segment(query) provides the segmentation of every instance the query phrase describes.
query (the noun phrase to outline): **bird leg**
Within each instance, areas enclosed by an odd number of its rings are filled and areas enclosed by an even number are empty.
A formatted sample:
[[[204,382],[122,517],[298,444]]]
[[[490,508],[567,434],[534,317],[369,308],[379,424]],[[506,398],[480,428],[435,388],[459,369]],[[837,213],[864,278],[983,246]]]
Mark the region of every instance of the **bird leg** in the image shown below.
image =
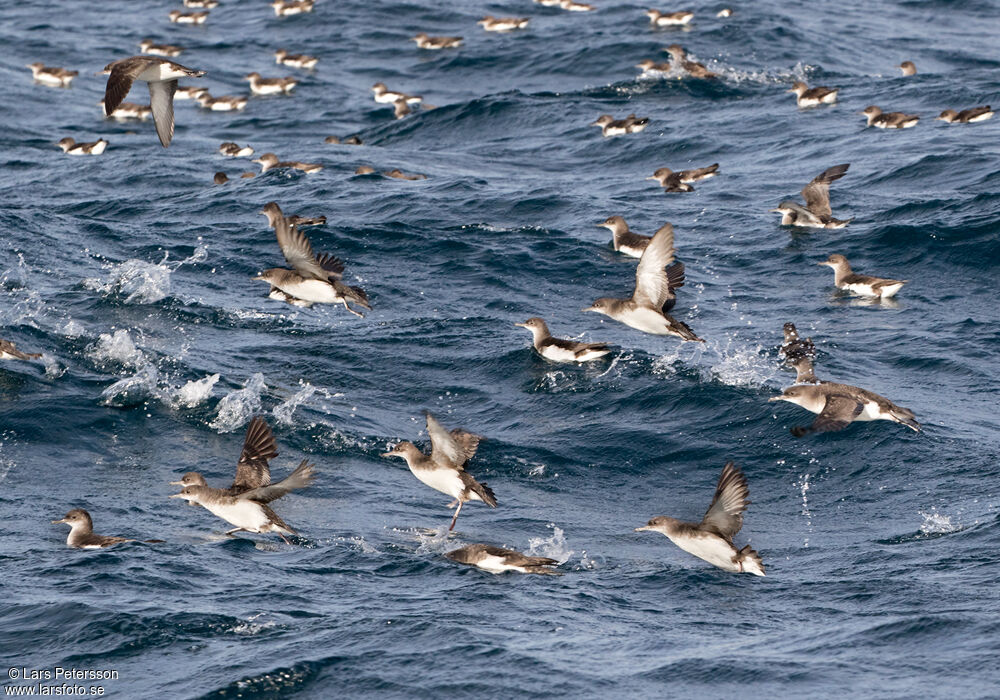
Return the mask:
[[[460,501],[458,507],[455,512],[449,528],[449,532],[453,530],[457,521],[457,519],[464,503]]]
[[[461,500],[456,498],[447,505],[446,507],[450,509],[454,508],[460,504]]]
[[[240,527],[238,527],[226,532],[225,535],[231,537],[233,537],[236,532],[244,531],[244,528]]]
[[[285,535],[284,533],[278,532],[279,535],[285,543],[290,545],[293,544]]]
[[[344,305],[346,310],[360,318],[364,317],[362,313],[355,311],[349,307],[347,300],[346,299],[342,301]]]

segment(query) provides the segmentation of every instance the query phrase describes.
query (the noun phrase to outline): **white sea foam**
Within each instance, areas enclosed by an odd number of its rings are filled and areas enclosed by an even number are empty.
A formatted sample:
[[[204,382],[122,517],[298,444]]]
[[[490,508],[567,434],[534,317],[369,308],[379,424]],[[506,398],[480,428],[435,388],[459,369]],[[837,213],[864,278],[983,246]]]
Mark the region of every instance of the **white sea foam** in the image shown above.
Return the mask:
[[[221,433],[233,431],[246,423],[250,417],[261,410],[262,403],[261,395],[266,388],[264,377],[261,373],[255,373],[246,383],[244,388],[232,392],[224,397],[218,404],[216,419],[208,425]]]

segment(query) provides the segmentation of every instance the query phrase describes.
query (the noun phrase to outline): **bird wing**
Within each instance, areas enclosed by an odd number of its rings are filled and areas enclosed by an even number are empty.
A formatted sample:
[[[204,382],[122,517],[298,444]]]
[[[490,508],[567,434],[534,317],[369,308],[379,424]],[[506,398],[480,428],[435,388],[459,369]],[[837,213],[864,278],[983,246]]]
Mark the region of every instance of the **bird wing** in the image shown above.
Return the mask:
[[[428,412],[426,416],[426,425],[432,448],[431,457],[434,462],[441,465],[447,465],[462,470],[464,466],[474,455],[482,438],[477,435],[458,429],[448,431]]]
[[[329,274],[317,259],[315,254],[307,237],[294,226],[288,223],[283,216],[275,221],[275,230],[279,246],[287,262],[303,277],[325,281],[329,280]]]
[[[707,175],[713,174],[719,169],[719,164],[716,163],[706,167],[686,170],[679,173],[682,181],[695,180],[703,178]]]
[[[165,148],[170,145],[174,132],[173,98],[178,84],[176,79],[167,81],[156,81],[148,83],[151,103],[150,104],[156,129],[161,145]]]
[[[18,350],[12,341],[0,340],[0,352],[5,352],[21,360],[33,359],[41,357],[41,353],[26,353]]]
[[[819,223],[823,223],[821,216],[814,212],[810,209],[793,202],[786,202],[782,205],[792,208],[800,218],[819,224]],[[797,223],[794,225],[801,225]]]
[[[508,564],[521,567],[540,566],[553,566],[558,565],[559,561],[545,557],[528,556],[516,551],[491,545],[485,545],[482,551],[492,556],[499,557],[506,560]]]
[[[143,62],[126,60],[115,65],[111,71],[106,86],[104,101],[106,116],[110,116],[118,107],[125,98],[130,90],[133,82],[146,66]]]
[[[343,261],[336,257],[330,254],[320,254],[317,258],[318,264],[326,271],[331,279],[341,279],[345,268]]]
[[[965,120],[967,121],[983,115],[992,111],[990,106],[987,105],[963,110],[958,114],[958,120]]]
[[[723,467],[712,502],[701,522],[701,527],[714,532],[728,541],[741,529],[743,522],[743,513],[749,504],[749,491],[746,477],[732,461]]]
[[[813,432],[828,432],[841,430],[848,426],[863,410],[863,404],[848,396],[835,394],[831,394],[827,398],[824,408],[818,415],[810,427]]]
[[[842,177],[847,171],[850,164],[842,164],[831,167],[816,177],[804,187],[801,193],[806,203],[806,208],[818,217],[831,216],[832,212],[829,203],[829,184]]]
[[[311,484],[315,476],[314,465],[303,459],[296,469],[287,477],[276,484],[264,485],[244,492],[238,497],[266,504],[281,497],[294,490],[306,487]]]
[[[636,274],[636,284],[632,299],[640,305],[660,309],[669,296],[671,288],[665,268],[674,261],[674,233],[672,225],[667,223],[659,229],[650,241],[642,255],[638,264]]]
[[[245,491],[269,485],[270,479],[268,460],[278,455],[275,439],[271,430],[266,421],[261,416],[256,416],[252,420],[248,428],[239,461],[237,465],[236,474],[231,488]]]

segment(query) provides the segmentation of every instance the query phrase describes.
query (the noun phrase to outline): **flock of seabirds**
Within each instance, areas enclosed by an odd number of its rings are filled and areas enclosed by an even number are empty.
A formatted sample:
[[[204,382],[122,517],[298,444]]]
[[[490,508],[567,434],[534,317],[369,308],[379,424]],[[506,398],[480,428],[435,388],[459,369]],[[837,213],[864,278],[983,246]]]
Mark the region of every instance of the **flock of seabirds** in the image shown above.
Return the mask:
[[[269,461],[278,455],[275,439],[265,420],[257,415],[249,425],[232,484],[225,488],[210,487],[202,475],[191,471],[173,483],[182,490],[171,496],[204,508],[235,527],[228,532],[276,533],[286,542],[296,533],[269,505],[290,492],[312,484],[315,466],[304,460],[283,480],[272,484]],[[598,225],[610,229],[614,250],[638,260],[633,294],[627,298],[600,297],[582,311],[600,313],[644,333],[679,337],[683,341],[704,342],[687,324],[669,315],[685,282],[684,264],[675,259],[674,230],[668,222],[651,237],[633,233],[622,216],[611,216]],[[173,61],[184,49],[143,40],[142,54],[110,62],[100,74],[108,74],[103,109],[108,118],[145,119],[151,114],[162,147],[170,146],[174,131],[173,99],[196,99],[202,107],[216,111],[240,110],[248,103],[245,96],[212,97],[205,89],[178,86],[178,79],[203,77],[207,71],[188,68]],[[287,215],[272,201],[262,208],[288,266],[268,269],[253,279],[269,283],[271,298],[307,308],[319,303],[339,305],[360,318],[371,307],[365,290],[343,282],[344,262],[330,254],[316,254],[302,228],[325,223],[325,217],[308,219]],[[869,390],[817,378],[814,372],[815,344],[786,322],[780,355],[796,372],[796,382],[770,401],[789,401],[817,415],[811,425],[791,428],[793,435],[842,430],[854,421],[888,420],[921,431],[913,412]],[[748,545],[737,549],[732,538],[740,531],[750,492],[745,474],[731,462],[724,466],[708,509],[700,523],[685,522],[666,516],[654,517],[636,531],[660,532],[682,549],[726,571],[766,575],[761,556]],[[466,469],[482,437],[460,429],[448,430],[429,412],[425,421],[431,447],[429,455],[407,440],[380,456],[402,458],[418,481],[453,498],[452,531],[465,502],[478,501],[496,508],[497,497],[487,484],[477,481]],[[835,218],[830,205],[829,186],[848,172],[849,163],[826,168],[802,189],[803,203],[785,200],[774,209],[784,226],[840,229],[852,220]],[[486,544],[474,544],[446,553],[447,558],[492,572],[553,573],[560,562]],[[594,361],[612,352],[610,345],[554,338],[542,317],[515,324],[530,331],[536,352],[556,364]],[[835,254],[819,264],[833,268],[835,287],[856,295],[882,300],[892,299],[907,282],[855,273],[844,255]],[[644,76],[716,81],[718,75],[692,59],[674,43],[665,49],[672,59],[666,64],[647,59],[639,64]],[[136,540],[94,534],[91,516],[84,509],[74,509],[55,522],[69,525],[68,547],[101,548]],[[692,192],[692,184],[718,176],[718,163],[706,167],[677,171],[662,167],[651,175],[668,193]],[[605,138],[640,133],[650,121],[632,114],[619,118],[603,114],[593,122]],[[871,106],[862,111],[871,127],[899,129],[914,127],[921,117]],[[801,109],[836,103],[839,89],[794,83],[790,89]],[[376,102],[392,104],[396,118],[405,118],[423,98],[390,90],[381,82],[372,87]],[[255,71],[245,76],[254,95],[289,94],[298,82],[293,77],[265,78]],[[35,82],[52,87],[68,87],[78,72],[36,63],[30,65]],[[184,0],[184,6],[200,10],[169,12],[171,23],[204,24],[217,0]],[[994,116],[989,105],[960,110],[945,109],[937,118],[950,124],[981,122]],[[486,17],[477,23],[487,32],[514,32],[529,26],[529,17]],[[694,12],[649,10],[646,14],[654,27],[685,26],[693,19]],[[316,173],[322,165],[282,160],[268,152],[255,159],[263,173],[278,167]],[[414,35],[418,50],[447,50],[462,46],[463,37]],[[278,18],[312,12],[314,0],[276,0],[270,4]],[[319,58],[275,50],[275,63],[304,70],[314,70]],[[70,155],[102,154],[109,142],[78,143],[67,137],[58,143]],[[148,85],[150,106],[123,102],[137,80]],[[42,355],[22,352],[9,341],[0,341],[0,359],[30,360]],[[583,13],[595,7],[570,0],[536,0],[540,4]],[[248,158],[254,150],[228,141],[219,147],[223,155]],[[360,138],[330,136],[326,142],[360,146]],[[916,66],[909,60],[898,66],[904,76],[915,75]],[[400,179],[423,179],[394,169],[383,174]],[[215,173],[216,184],[227,182],[225,173]],[[733,14],[727,7],[716,14],[723,19]],[[375,172],[364,165],[357,172]]]

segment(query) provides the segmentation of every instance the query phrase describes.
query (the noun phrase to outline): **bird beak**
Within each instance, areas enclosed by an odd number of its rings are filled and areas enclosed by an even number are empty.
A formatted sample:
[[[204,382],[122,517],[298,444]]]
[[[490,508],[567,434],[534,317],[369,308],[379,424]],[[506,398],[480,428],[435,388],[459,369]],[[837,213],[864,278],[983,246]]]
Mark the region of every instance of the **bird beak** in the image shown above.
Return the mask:
[[[525,323],[515,323],[514,326],[519,327],[527,327]]]
[[[184,486],[184,483],[181,481],[172,481],[174,482],[169,482],[170,485],[177,485]]]
[[[589,124],[591,126],[600,126],[602,125],[597,122],[596,121]]]
[[[172,499],[175,498],[181,498],[184,496],[180,493],[176,494],[174,494],[167,497]]]
[[[658,178],[654,176],[650,176],[646,178],[644,179],[646,180],[658,180]]]
[[[776,213],[782,213],[782,211],[780,208],[777,208],[769,210],[769,212]]]
[[[646,531],[652,529],[648,526],[643,526],[634,529],[635,532]]]
[[[783,395],[778,395],[780,396],[775,396],[768,399],[768,402],[774,402],[782,400],[784,398]]]
[[[389,451],[391,452],[382,453],[381,452],[380,457],[387,458],[392,457],[396,455],[396,451]]]
[[[819,266],[825,266],[829,264],[830,263],[823,261],[825,262],[821,262],[815,263]]]
[[[250,279],[253,281],[264,281],[264,277],[261,275],[257,275],[259,276],[252,276]]]
[[[859,111],[858,114],[867,116],[866,112],[864,111]]]
[[[65,518],[61,519],[51,521],[52,524],[57,524],[66,523],[66,522]]]

